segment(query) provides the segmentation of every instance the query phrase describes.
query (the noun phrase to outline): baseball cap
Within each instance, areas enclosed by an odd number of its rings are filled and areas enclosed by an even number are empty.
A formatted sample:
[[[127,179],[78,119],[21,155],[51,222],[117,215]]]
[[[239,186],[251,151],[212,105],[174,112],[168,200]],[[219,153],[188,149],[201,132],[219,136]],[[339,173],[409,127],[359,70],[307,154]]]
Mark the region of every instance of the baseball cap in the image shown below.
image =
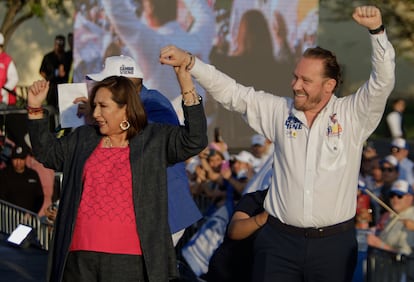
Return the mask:
[[[257,145],[264,146],[266,141],[266,138],[263,136],[259,134],[255,134],[257,135],[253,135],[251,139],[251,144],[252,146]]]
[[[246,163],[253,164],[254,160],[254,158],[252,154],[244,150],[235,155],[234,158],[235,160]]]
[[[0,45],[3,45],[4,43],[4,37],[2,33],[0,33]]]
[[[398,169],[399,165],[398,159],[392,155],[387,155],[386,157],[381,160],[380,164],[382,167],[382,164],[386,162],[388,163],[397,169]]]
[[[87,74],[85,78],[96,81],[101,81],[106,78],[112,76],[122,76],[130,78],[143,78],[143,74],[140,68],[132,58],[128,56],[120,55],[122,56],[112,56],[105,59],[104,69],[100,73],[94,74]]]
[[[403,138],[395,138],[391,143],[391,147],[395,147],[401,149],[407,149],[408,151],[409,147],[407,141]]]
[[[409,194],[413,195],[414,193],[414,192],[411,185],[405,180],[401,179],[400,179],[396,181],[395,181],[392,186],[390,192],[398,195],[404,195]]]
[[[12,150],[11,158],[14,159],[18,158],[23,159],[25,159],[28,154],[29,153],[27,148],[24,146],[15,146]]]

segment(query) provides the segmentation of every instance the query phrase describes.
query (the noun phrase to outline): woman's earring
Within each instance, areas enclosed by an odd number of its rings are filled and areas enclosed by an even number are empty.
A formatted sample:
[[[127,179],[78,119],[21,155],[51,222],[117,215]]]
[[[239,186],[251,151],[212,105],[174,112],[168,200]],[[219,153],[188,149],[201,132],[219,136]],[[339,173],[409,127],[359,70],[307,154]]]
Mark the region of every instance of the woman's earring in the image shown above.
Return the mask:
[[[129,129],[130,127],[130,123],[126,120],[122,121],[120,124],[120,128],[125,131]]]

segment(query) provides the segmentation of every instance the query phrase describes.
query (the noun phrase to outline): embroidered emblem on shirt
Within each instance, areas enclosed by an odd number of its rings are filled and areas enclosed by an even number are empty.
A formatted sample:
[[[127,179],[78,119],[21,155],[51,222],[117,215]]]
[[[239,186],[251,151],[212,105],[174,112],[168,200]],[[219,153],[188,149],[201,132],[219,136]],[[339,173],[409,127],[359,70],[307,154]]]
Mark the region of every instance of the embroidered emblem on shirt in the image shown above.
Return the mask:
[[[298,119],[292,114],[291,113],[285,122],[285,127],[286,135],[290,138],[296,138],[298,133],[297,132],[297,131],[302,129],[302,122]]]
[[[334,114],[330,115],[327,130],[327,136],[330,137],[337,136],[339,137],[342,132],[342,128],[337,119],[337,115],[336,113],[332,113]]]

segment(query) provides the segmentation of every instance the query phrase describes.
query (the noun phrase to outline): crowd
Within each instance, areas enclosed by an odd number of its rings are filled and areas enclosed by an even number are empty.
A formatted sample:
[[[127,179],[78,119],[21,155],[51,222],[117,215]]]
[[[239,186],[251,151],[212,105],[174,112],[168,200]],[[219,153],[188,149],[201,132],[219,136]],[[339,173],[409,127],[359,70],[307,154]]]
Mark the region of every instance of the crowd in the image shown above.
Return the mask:
[[[51,281],[96,281],[103,277],[111,281],[165,281],[178,278],[175,255],[183,258],[196,276],[209,281],[275,281],[351,281],[357,261],[356,229],[369,230],[366,240],[369,246],[410,256],[414,247],[414,163],[409,158],[410,149],[402,123],[403,102],[394,102],[395,111],[387,118],[392,136],[387,155],[379,155],[373,143],[367,141],[380,121],[394,84],[394,50],[387,38],[380,11],[371,5],[355,8],[353,20],[369,30],[372,48],[372,72],[370,78],[354,94],[338,99],[334,94],[341,81],[341,70],[334,54],[320,46],[306,49],[294,68],[292,84],[293,98],[272,95],[240,84],[203,60],[209,56],[197,56],[174,45],[166,45],[159,50],[159,68],[178,84],[180,108],[178,115],[173,104],[156,89],[147,89],[140,63],[127,56],[107,56],[103,69],[85,77],[94,82],[89,97],[83,100],[78,114],[88,116],[86,125],[62,132],[49,116],[59,111],[57,84],[71,82],[73,36],[68,34],[69,50],[65,50],[65,36],[56,36],[53,51],[45,55],[39,71],[44,79],[33,83],[29,90],[27,104],[28,125],[25,132],[16,134],[21,138],[4,139],[2,161],[0,173],[0,198],[37,214],[55,226],[47,278]],[[226,133],[217,128],[213,141],[207,139],[207,121],[198,87],[202,88],[226,109],[240,113],[256,133],[251,136],[250,147],[234,152],[225,141]],[[3,104],[13,105],[17,73],[10,57],[3,55],[3,38],[0,33],[0,59],[8,62],[0,77]],[[54,172],[63,172],[62,191],[54,182]],[[190,226],[193,233],[191,238],[182,235]],[[122,23],[115,23],[118,30],[127,29]],[[241,22],[247,25],[248,18],[242,17]],[[105,5],[116,5],[108,0]]]

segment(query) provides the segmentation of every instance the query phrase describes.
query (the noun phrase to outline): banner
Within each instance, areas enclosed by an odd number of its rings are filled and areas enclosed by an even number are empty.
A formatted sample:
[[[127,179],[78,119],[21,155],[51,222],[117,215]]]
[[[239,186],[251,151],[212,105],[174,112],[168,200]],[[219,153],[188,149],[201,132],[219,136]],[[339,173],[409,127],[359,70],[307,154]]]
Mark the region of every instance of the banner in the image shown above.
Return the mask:
[[[180,89],[173,68],[159,64],[159,54],[161,47],[172,44],[190,52],[204,61],[212,64],[244,85],[280,96],[291,96],[292,91],[290,86],[295,61],[306,48],[316,44],[317,37],[319,4],[317,0],[88,0],[75,2],[74,35],[74,82],[83,82],[86,74],[101,72],[106,57],[116,55],[128,55],[134,58],[142,69],[144,85],[148,88],[156,89],[168,97],[182,120]],[[234,148],[247,147],[253,131],[246,125],[239,114],[225,110],[208,96],[200,87],[196,87],[199,94],[203,96],[209,123],[209,136],[213,136],[214,127],[220,127],[224,140]]]

